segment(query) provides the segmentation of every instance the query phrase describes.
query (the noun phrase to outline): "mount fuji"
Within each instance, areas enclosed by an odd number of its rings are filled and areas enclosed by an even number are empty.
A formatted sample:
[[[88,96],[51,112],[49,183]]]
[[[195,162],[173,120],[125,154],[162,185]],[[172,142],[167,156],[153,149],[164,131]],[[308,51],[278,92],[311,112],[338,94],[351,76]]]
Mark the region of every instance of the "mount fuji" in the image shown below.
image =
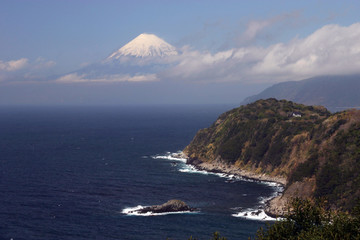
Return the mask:
[[[179,55],[179,54],[175,47],[153,34],[143,33],[116,51],[112,53],[104,60],[90,65],[61,77],[56,81],[63,82],[112,82],[117,81],[121,82],[128,81],[154,81],[158,80],[157,73],[168,68],[174,61],[173,57]]]
[[[175,47],[166,42],[162,39],[153,34],[142,33],[134,39],[116,51],[111,54],[107,59],[108,60],[118,59],[124,56],[130,56],[143,58],[150,57],[163,57],[177,55],[178,53]]]

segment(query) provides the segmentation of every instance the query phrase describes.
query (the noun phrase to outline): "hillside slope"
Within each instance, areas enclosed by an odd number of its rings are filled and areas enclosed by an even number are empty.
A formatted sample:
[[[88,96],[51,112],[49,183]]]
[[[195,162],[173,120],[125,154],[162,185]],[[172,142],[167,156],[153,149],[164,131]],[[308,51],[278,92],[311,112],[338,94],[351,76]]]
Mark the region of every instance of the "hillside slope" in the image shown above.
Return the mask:
[[[276,177],[285,179],[285,190],[283,195],[272,201],[269,211],[274,214],[282,214],[282,208],[289,197],[326,197],[332,207],[345,210],[354,206],[355,202],[360,196],[360,175],[358,169],[360,169],[360,110],[351,110],[332,114],[323,107],[307,106],[284,100],[269,99],[258,101],[232,110],[221,115],[213,125],[208,128],[200,130],[189,145],[183,151],[188,157],[188,163],[200,166],[204,163],[215,163],[223,168],[229,167],[241,169],[262,176]]]
[[[316,77],[300,81],[294,81],[279,83],[272,86],[266,89],[262,92],[256,95],[246,98],[241,104],[247,104],[260,99],[266,99],[270,98],[283,99],[309,105],[319,105],[324,106],[333,112],[342,110],[353,107],[360,107],[360,95],[358,91],[360,88],[360,75],[355,75],[351,76],[330,76]]]

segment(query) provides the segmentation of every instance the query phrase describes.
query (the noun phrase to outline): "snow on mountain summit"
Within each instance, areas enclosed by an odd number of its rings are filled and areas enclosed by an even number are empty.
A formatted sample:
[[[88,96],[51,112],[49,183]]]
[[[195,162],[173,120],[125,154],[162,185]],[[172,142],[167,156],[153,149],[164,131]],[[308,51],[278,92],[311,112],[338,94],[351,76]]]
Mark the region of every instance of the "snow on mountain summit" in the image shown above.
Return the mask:
[[[174,55],[178,54],[175,47],[169,44],[162,39],[153,34],[149,34],[143,33],[138,36],[134,39],[110,55],[107,59],[111,60],[112,59],[118,59],[122,56],[147,57],[161,57]]]

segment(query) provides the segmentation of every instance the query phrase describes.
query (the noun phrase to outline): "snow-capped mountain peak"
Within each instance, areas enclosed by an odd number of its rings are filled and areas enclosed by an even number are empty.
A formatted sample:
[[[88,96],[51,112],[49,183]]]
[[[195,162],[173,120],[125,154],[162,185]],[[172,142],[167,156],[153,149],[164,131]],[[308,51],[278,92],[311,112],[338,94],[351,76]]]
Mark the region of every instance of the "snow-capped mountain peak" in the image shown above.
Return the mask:
[[[123,56],[127,56],[140,57],[142,58],[147,57],[161,57],[174,55],[178,54],[175,47],[169,44],[162,39],[153,34],[149,34],[143,33],[138,36],[134,39],[110,55],[107,59],[110,60],[114,59],[118,59]]]

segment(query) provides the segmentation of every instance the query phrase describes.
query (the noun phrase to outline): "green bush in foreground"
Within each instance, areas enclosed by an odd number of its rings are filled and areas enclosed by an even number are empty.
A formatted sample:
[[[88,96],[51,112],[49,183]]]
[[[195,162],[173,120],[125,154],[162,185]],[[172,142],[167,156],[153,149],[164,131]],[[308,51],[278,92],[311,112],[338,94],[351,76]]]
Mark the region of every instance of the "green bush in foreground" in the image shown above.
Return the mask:
[[[227,238],[223,237],[222,238],[218,232],[215,232],[210,240],[227,240]],[[187,240],[196,240],[198,239],[194,238],[192,236]]]
[[[290,240],[321,240],[325,239],[344,240],[360,239],[360,208],[356,207],[352,212],[352,215],[344,213],[336,213],[326,209],[322,206],[316,205],[307,200],[298,199],[294,199],[290,206],[290,210],[288,215],[286,215],[284,219],[267,226],[267,229],[260,228],[257,233],[255,239],[258,240],[279,240],[283,239]]]
[[[328,210],[321,204],[315,204],[308,200],[296,198],[291,203],[289,207],[289,213],[283,219],[270,224],[265,229],[261,228],[256,232],[255,240],[360,240],[360,203],[353,209],[351,213],[335,212]],[[226,237],[221,237],[219,233],[215,232],[210,240],[226,240]],[[187,240],[198,240],[195,238],[191,237]]]

